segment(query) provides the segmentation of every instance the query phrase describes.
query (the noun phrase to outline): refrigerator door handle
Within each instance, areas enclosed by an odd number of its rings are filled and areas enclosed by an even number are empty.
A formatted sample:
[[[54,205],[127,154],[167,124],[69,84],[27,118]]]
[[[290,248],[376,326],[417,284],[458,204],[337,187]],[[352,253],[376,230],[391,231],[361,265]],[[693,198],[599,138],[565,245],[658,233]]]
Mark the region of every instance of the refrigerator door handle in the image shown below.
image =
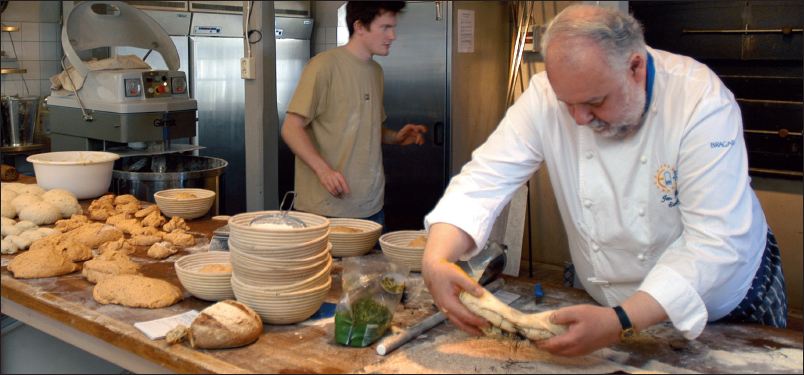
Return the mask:
[[[442,6],[441,1],[435,1],[436,14],[435,19],[437,21],[441,21],[443,17],[442,10]]]
[[[436,122],[433,126],[433,144],[437,145],[438,146],[443,146],[444,142],[444,123],[439,121],[440,122]]]

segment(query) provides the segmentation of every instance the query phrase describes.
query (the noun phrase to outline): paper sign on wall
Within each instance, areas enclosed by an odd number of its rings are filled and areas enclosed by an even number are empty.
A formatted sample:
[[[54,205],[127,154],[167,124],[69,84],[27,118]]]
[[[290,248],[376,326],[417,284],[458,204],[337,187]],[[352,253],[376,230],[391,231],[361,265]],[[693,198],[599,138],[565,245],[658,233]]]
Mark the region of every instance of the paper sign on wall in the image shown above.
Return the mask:
[[[475,10],[458,9],[458,18],[457,22],[458,36],[458,53],[474,53],[475,31]]]

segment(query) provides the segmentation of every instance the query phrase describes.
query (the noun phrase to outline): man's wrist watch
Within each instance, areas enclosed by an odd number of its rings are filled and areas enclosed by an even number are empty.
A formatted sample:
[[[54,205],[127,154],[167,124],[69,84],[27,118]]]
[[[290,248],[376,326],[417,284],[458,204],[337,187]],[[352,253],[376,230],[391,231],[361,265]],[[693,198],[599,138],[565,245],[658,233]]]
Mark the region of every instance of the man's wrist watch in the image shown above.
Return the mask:
[[[619,320],[622,329],[620,333],[620,339],[623,340],[629,339],[635,335],[635,331],[629,318],[624,309],[620,306],[615,306],[613,308]]]

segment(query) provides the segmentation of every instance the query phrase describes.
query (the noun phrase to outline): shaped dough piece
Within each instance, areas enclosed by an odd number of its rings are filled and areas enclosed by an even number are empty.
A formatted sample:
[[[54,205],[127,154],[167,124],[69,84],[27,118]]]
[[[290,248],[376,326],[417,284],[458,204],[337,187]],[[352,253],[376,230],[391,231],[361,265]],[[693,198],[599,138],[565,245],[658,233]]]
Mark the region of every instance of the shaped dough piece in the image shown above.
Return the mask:
[[[157,212],[161,214],[161,213],[157,205],[151,205],[149,206],[141,209],[134,214],[135,219],[136,218],[142,218],[147,216],[153,212]]]
[[[532,340],[541,340],[562,334],[566,331],[566,326],[553,324],[548,321],[554,310],[531,314],[525,314],[503,303],[492,294],[484,290],[483,295],[479,298],[465,292],[460,293],[460,300],[470,311],[486,319],[494,326],[511,333],[518,333]]]
[[[192,235],[181,230],[174,230],[174,231],[163,236],[164,240],[168,241],[177,246],[182,247],[187,247],[195,245],[195,239]]]
[[[158,242],[162,241],[162,237],[153,235],[138,235],[140,234],[132,236],[128,241],[127,239],[127,244],[131,246],[150,246]]]
[[[152,244],[147,253],[148,256],[155,259],[163,259],[178,252],[179,249],[169,242],[164,241]]]
[[[12,199],[0,199],[0,215],[3,217],[13,219],[16,215],[16,211],[12,203]]]
[[[94,223],[90,224],[87,224],[66,234],[70,236],[76,241],[84,244],[92,249],[97,248],[103,243],[117,240],[123,237],[123,232],[117,228],[113,226],[100,223]]]
[[[18,211],[19,220],[27,220],[39,225],[53,224],[58,220],[62,218],[61,210],[55,206],[45,201],[41,201],[32,203]]]
[[[186,222],[184,218],[177,216],[175,216],[170,219],[170,221],[163,225],[162,230],[169,233],[174,231],[178,229],[186,231],[190,229]]]
[[[56,207],[60,210],[62,217],[68,218],[75,214],[81,214],[83,211],[78,201],[75,196],[65,190],[59,189],[54,189],[42,195],[42,199]]]
[[[116,214],[111,216],[107,218],[105,222],[106,224],[118,226],[118,224],[125,221],[130,219],[130,214],[126,213],[119,213],[121,214]]]
[[[67,258],[62,252],[51,247],[36,250],[32,250],[18,255],[10,261],[7,268],[12,273],[15,278],[40,278],[56,276],[67,274],[77,270],[78,266]]]
[[[17,196],[19,195],[16,191],[3,187],[0,191],[0,196],[3,199],[11,201],[12,200]]]
[[[21,231],[20,229],[15,227],[16,222],[13,218],[2,217],[0,223],[0,234],[3,237],[10,235],[18,235]]]
[[[7,239],[2,239],[2,241],[0,241],[0,253],[5,254],[14,254],[18,252],[19,248],[10,240],[6,238]]]
[[[182,294],[180,289],[174,285],[166,281],[137,275],[117,275],[99,281],[93,289],[93,297],[99,304],[117,304],[130,307],[157,308],[167,307],[174,304],[182,299]]]
[[[148,226],[149,227],[155,227],[157,228],[163,226],[167,220],[157,211],[152,212],[142,220],[141,225],[144,227]]]
[[[89,222],[89,218],[85,215],[75,214],[68,219],[58,220],[55,224],[55,229],[61,232],[68,232],[80,227]]]
[[[133,254],[136,249],[128,244],[127,240],[123,238],[114,241],[110,241],[100,245],[98,249],[101,254],[112,251],[116,251],[123,252],[127,254]]]
[[[134,203],[139,204],[139,200],[133,195],[129,194],[123,194],[125,195],[121,195],[114,198],[113,203],[115,206],[120,205],[122,205]]]
[[[137,275],[140,267],[137,263],[131,261],[125,251],[108,251],[104,252],[93,259],[88,261],[83,265],[82,274],[87,280],[93,284],[114,276],[125,274]]]
[[[115,205],[114,208],[116,213],[123,213],[134,214],[140,210],[140,207],[138,202],[130,202],[128,203]]]
[[[64,234],[57,234],[40,239],[32,242],[30,246],[30,251],[38,251],[44,249],[53,249],[62,253],[64,257],[74,262],[77,261],[84,261],[92,258],[92,252],[90,248],[82,243],[76,241],[68,235]]]
[[[43,195],[45,192],[45,190],[39,186],[35,184],[23,184],[23,186],[18,189],[17,192],[19,194],[29,194],[39,196]]]
[[[40,196],[29,194],[20,194],[11,201],[12,206],[17,214],[21,212],[23,208],[27,207],[35,203],[43,201]]]

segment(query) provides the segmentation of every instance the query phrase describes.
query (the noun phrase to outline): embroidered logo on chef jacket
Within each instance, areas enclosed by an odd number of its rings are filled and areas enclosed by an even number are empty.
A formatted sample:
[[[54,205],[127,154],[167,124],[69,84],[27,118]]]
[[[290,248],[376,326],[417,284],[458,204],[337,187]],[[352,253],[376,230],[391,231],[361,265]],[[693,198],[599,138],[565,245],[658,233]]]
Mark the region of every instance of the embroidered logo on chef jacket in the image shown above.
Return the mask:
[[[677,174],[676,170],[667,164],[664,164],[659,167],[655,176],[655,181],[656,185],[662,193],[661,202],[672,208],[679,204],[677,186]]]

